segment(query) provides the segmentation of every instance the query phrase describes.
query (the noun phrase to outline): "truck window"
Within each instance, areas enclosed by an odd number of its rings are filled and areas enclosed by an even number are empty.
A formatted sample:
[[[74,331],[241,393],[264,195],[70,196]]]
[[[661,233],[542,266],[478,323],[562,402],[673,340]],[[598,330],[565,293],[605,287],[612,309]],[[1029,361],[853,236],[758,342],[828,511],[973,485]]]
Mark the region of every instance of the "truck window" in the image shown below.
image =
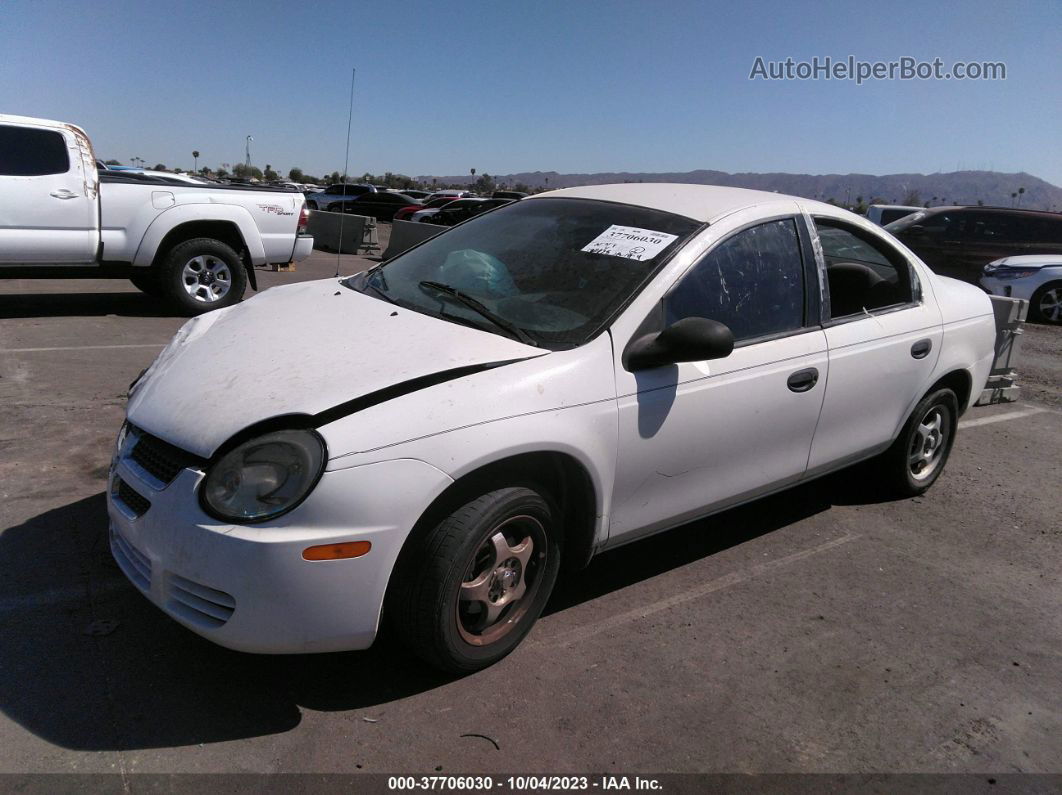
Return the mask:
[[[37,176],[66,173],[70,167],[66,143],[61,133],[57,131],[6,125],[0,125],[0,176]]]

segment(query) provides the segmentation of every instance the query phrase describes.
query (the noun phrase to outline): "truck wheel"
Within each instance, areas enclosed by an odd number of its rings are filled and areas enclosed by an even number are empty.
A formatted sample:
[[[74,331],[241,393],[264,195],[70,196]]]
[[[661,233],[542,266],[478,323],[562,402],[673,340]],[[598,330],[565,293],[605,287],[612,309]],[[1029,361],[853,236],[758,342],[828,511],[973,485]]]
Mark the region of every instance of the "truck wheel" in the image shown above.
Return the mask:
[[[897,439],[879,461],[882,477],[887,491],[892,495],[904,497],[918,496],[930,488],[943,471],[954,441],[958,416],[958,400],[952,389],[942,388],[924,397],[915,408]]]
[[[163,297],[163,291],[158,279],[158,273],[152,268],[137,268],[130,277],[130,282],[140,291],[150,296],[157,298]]]
[[[432,665],[454,673],[468,673],[489,666],[511,652],[528,633],[547,602],[559,570],[560,556],[554,513],[546,499],[536,491],[525,487],[509,487],[488,492],[457,509],[423,536],[396,569],[388,602],[389,622],[409,649]]]
[[[1031,298],[1028,314],[1033,321],[1054,324],[1062,324],[1062,280],[1044,284],[1035,291]]]
[[[218,240],[207,238],[197,238],[182,242],[169,251],[163,262],[159,280],[165,297],[182,312],[189,315],[196,315],[235,304],[241,300],[247,286],[247,275],[239,256],[230,246]]]

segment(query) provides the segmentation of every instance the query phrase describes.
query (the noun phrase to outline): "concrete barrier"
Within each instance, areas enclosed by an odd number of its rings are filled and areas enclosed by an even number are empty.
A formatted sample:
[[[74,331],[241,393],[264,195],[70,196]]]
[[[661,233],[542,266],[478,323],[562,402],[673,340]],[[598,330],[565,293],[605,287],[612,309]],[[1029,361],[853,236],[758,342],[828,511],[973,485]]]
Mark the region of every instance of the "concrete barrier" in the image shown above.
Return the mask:
[[[1019,358],[1020,339],[1022,335],[1028,309],[1028,301],[992,295],[991,298],[997,330],[993,366],[986,383],[975,405],[988,405],[1005,402],[1012,402],[1018,400],[1020,388],[1017,382],[1018,374],[1015,368]]]
[[[366,223],[372,219],[357,215],[311,210],[308,227],[308,231],[314,236],[314,248],[335,252],[340,250],[340,232],[342,227],[342,253],[357,254],[362,245]]]
[[[449,227],[426,223],[402,221],[394,221],[392,225],[388,247],[384,254],[382,259],[387,260],[402,253],[415,245],[444,231]]]

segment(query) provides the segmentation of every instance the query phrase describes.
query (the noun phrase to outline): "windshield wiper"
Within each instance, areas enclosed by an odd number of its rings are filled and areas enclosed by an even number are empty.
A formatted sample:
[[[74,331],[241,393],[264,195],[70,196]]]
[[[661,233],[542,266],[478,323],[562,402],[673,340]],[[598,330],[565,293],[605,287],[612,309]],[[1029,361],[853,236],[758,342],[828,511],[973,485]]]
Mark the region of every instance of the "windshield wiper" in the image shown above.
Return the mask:
[[[462,292],[451,286],[436,281],[420,281],[419,286],[423,288],[432,289],[452,297],[467,307],[479,314],[523,343],[537,347],[537,343],[527,332],[495,313],[476,299]]]

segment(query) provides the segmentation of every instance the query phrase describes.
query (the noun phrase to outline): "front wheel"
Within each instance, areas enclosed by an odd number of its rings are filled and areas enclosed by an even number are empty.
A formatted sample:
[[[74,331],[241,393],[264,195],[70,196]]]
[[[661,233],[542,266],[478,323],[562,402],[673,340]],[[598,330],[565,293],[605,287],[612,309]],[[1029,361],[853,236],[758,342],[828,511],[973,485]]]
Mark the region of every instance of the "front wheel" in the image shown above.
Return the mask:
[[[1035,291],[1030,301],[1029,314],[1031,320],[1052,324],[1062,324],[1062,281],[1045,283]]]
[[[942,473],[953,446],[958,418],[958,399],[951,389],[941,388],[925,396],[915,408],[897,439],[880,460],[883,477],[888,491],[898,496],[908,497],[920,495],[929,489]]]
[[[543,495],[528,487],[508,487],[488,492],[458,508],[418,540],[397,567],[389,601],[390,621],[407,647],[432,665],[454,673],[467,673],[492,665],[512,651],[528,633],[544,607],[555,582],[560,564],[560,549],[556,536],[554,511]]]
[[[159,281],[165,297],[183,314],[196,315],[235,304],[241,300],[247,286],[247,275],[239,256],[230,246],[218,240],[207,238],[196,238],[179,243],[166,255],[159,276]]]

